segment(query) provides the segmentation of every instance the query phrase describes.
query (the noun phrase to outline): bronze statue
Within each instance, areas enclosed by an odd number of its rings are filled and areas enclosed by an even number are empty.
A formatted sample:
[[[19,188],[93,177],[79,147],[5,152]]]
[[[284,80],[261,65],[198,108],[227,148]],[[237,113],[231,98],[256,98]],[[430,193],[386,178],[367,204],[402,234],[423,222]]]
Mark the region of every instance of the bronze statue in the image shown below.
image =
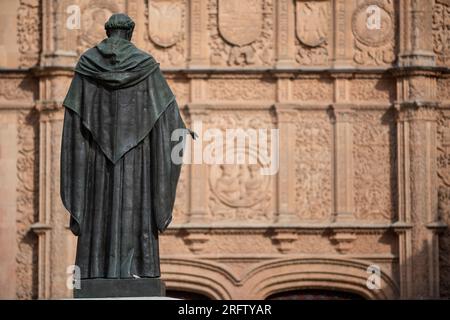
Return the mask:
[[[138,49],[130,42],[135,24],[126,14],[115,14],[104,24],[108,38],[86,51],[80,58],[68,93],[64,101],[65,113],[61,155],[61,196],[64,205],[70,213],[70,228],[78,238],[76,264],[80,269],[82,282],[88,279],[129,279],[158,278],[160,274],[158,243],[158,234],[167,228],[172,218],[172,212],[181,165],[171,161],[171,151],[176,144],[184,141],[184,136],[180,136],[180,141],[171,141],[171,133],[177,129],[186,130],[175,98],[160,70],[159,65],[151,55]]]

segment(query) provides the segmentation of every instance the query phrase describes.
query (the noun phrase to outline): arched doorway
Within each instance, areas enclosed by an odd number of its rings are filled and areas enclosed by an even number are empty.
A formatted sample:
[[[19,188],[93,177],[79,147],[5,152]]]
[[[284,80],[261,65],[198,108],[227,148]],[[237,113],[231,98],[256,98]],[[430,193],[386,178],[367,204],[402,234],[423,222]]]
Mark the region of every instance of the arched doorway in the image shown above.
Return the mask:
[[[319,289],[302,289],[300,290],[294,290],[281,292],[273,294],[266,298],[266,300],[364,300],[364,298],[359,295],[349,292]]]

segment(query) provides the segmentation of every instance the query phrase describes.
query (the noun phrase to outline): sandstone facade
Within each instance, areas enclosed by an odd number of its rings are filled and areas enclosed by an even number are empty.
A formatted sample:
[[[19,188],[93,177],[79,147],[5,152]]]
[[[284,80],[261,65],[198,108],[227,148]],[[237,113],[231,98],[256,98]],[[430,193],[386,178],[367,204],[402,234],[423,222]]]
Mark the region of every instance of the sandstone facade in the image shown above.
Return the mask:
[[[25,0],[1,0],[0,11],[0,298],[68,298],[67,267],[73,264],[76,240],[68,228],[68,218],[59,197],[59,160],[64,98],[79,54],[104,38],[103,24],[112,12],[126,12],[137,22],[133,43],[155,55],[170,82],[188,124],[201,120],[206,128],[279,128],[280,137],[280,166],[278,174],[251,181],[249,175],[235,175],[236,185],[251,183],[252,192],[236,190],[239,199],[225,196],[217,186],[221,177],[218,165],[194,164],[183,167],[172,227],[161,237],[162,275],[169,290],[195,293],[214,299],[261,299],[293,290],[316,289],[352,293],[368,299],[433,297],[450,297],[450,158],[450,0]],[[381,289],[369,289],[366,283],[373,265],[381,269]],[[79,8],[80,29],[69,27],[74,22]],[[379,17],[379,29],[370,26]],[[251,170],[244,165],[239,170]]]

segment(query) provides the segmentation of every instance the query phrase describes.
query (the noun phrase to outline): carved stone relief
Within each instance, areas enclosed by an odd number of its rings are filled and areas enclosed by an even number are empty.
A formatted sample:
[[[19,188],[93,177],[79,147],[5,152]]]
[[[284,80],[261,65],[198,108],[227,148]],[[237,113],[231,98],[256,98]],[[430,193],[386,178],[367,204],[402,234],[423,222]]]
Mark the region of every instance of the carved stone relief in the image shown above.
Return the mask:
[[[40,45],[41,33],[40,4],[40,0],[20,0],[20,4],[17,15],[17,39],[19,46],[19,59],[20,67],[26,68],[31,67],[37,64],[39,59]]]
[[[323,78],[300,78],[302,79],[297,79],[292,82],[292,94],[293,100],[300,101],[320,101],[324,102],[333,100],[333,82],[331,79]]]
[[[450,120],[441,115],[438,120],[438,163],[439,191],[440,198],[439,207],[439,214],[442,219],[446,220],[450,220],[450,199],[449,195],[450,189]]]
[[[18,182],[17,193],[17,245],[18,247],[16,259],[17,267],[16,271],[17,277],[17,299],[28,299],[37,297],[37,288],[35,284],[37,280],[37,240],[35,234],[30,231],[30,226],[37,220],[38,206],[38,164],[37,147],[38,115],[36,112],[24,111],[20,113],[18,121],[18,135],[19,153],[17,157]]]
[[[170,87],[176,97],[178,105],[181,107],[185,105],[189,100],[189,82],[183,79],[174,79],[168,78],[167,80]]]
[[[81,26],[78,37],[78,53],[80,54],[89,48],[97,44],[106,37],[104,26],[108,18],[114,13],[120,12],[123,7],[122,1],[114,1],[108,0],[104,1],[100,0],[84,0],[80,8],[81,10]]]
[[[208,6],[209,18],[209,26],[210,38],[209,42],[211,54],[211,64],[215,66],[239,66],[268,65],[272,64],[273,60],[274,14],[274,9],[273,0],[209,0]]]
[[[34,96],[37,89],[36,83],[29,78],[4,78],[0,80],[0,100],[7,100],[12,101],[10,100],[29,101],[33,101]]]
[[[327,0],[323,1],[314,1],[296,0],[296,61],[302,65],[324,65],[328,63],[329,59],[329,42],[331,31],[331,2]]]
[[[395,136],[396,138],[395,122],[393,113],[390,109],[389,111],[362,111],[355,113],[355,120],[353,126],[354,152],[354,157],[355,175],[354,179],[355,187],[355,216],[359,219],[363,220],[382,221],[393,221],[396,210],[396,175],[395,171],[396,157],[396,151]]]
[[[70,84],[72,79],[68,77],[56,77],[51,80],[51,90],[52,96],[51,98],[57,101],[63,101],[65,97],[70,86]]]
[[[189,169],[190,169],[188,165],[183,165],[177,187],[176,198],[173,211],[173,223],[177,224],[178,223],[183,223],[187,221],[188,201],[188,176]]]
[[[434,93],[431,87],[430,78],[428,77],[413,77],[409,80],[408,87],[408,95],[410,100],[425,100],[435,98],[433,97]]]
[[[205,78],[190,78],[189,70],[167,72],[169,83],[181,107],[192,101],[204,103],[214,107],[195,111],[205,118],[204,128],[218,128],[223,132],[229,128],[274,128],[273,115],[257,106],[272,104],[276,99],[308,110],[286,112],[294,119],[290,125],[295,128],[295,149],[289,174],[295,176],[294,203],[297,222],[326,223],[331,218],[333,191],[333,126],[325,108],[336,97],[356,105],[352,113],[354,174],[354,204],[356,223],[387,223],[396,220],[397,203],[396,140],[395,113],[381,107],[396,100],[396,79],[361,71],[354,76],[336,81],[321,73],[282,75],[282,79],[234,71],[223,75],[205,73]],[[194,37],[190,36],[189,0],[134,0],[139,44],[164,66],[184,68],[190,40],[205,57],[208,44],[211,67],[236,67],[271,67],[274,62],[274,47],[276,31],[276,0],[216,0],[196,1],[195,11],[204,10],[207,4],[208,31],[201,24]],[[289,31],[283,35],[290,42],[289,59],[295,58],[299,66],[327,66],[335,50],[338,59],[344,59],[352,48],[355,65],[389,67],[395,61],[398,12],[398,0],[355,0],[355,11],[345,12],[348,1],[316,0],[291,0],[283,18],[289,14]],[[231,230],[194,231],[188,228],[186,237],[178,235],[180,229],[169,229],[162,237],[162,253],[185,262],[187,255],[193,256],[192,265],[208,259],[207,255],[213,256],[218,265],[237,274],[247,274],[251,263],[260,264],[254,252],[274,258],[295,254],[327,255],[336,253],[329,236],[323,236],[323,230],[277,230],[273,236],[265,235],[266,230],[252,231],[236,229]],[[275,176],[261,176],[258,171],[263,165],[260,161],[254,164],[208,166],[199,183],[205,186],[204,196],[193,202],[202,210],[206,222],[250,224],[274,222],[278,196],[285,191]],[[17,298],[36,298],[39,284],[38,275],[37,244],[30,226],[38,220],[38,116],[50,117],[58,112],[39,109],[39,112],[19,111],[17,169]],[[427,76],[406,77],[403,99],[431,99],[435,90],[444,111],[438,121],[438,211],[443,221],[450,223],[450,141],[448,107],[450,99],[450,81],[447,75],[438,78],[434,87],[434,79]],[[350,231],[335,234],[336,249],[351,256],[341,256],[343,262],[358,255],[383,266],[383,270],[396,279],[401,277],[397,234],[383,234],[377,229],[368,229],[366,234]],[[66,293],[64,269],[67,263],[58,253],[67,251],[66,241],[59,241],[71,236],[66,228],[67,218],[57,200],[58,194],[58,152],[51,152],[48,168],[53,178],[48,192],[51,196],[50,221],[51,244],[48,262],[41,262],[40,266],[53,280],[50,294],[61,296]],[[109,15],[129,7],[131,0],[78,0],[82,10],[82,27],[77,38],[77,49],[80,53],[105,38],[104,23]],[[39,0],[19,0],[20,8],[17,12],[19,55],[22,67],[31,67],[38,63],[41,15],[45,16]],[[9,110],[38,99],[39,91],[36,82],[7,75],[0,78],[0,104]],[[435,0],[429,4],[433,6],[433,47],[440,65],[448,65],[449,47],[449,0]],[[182,169],[174,211],[174,224],[186,223],[193,196],[191,192],[193,167],[186,165]],[[450,297],[450,233],[446,230],[440,238],[440,271],[442,296]],[[40,80],[47,99],[62,100],[68,85],[66,75],[47,75]],[[368,31],[366,18],[369,5],[379,5],[381,17],[380,29]],[[349,35],[345,23],[336,24],[337,45],[332,49],[332,8],[353,27]],[[411,146],[424,145],[424,125],[413,124],[412,130],[420,133],[410,134]],[[61,125],[57,124],[50,131],[49,146],[59,146]],[[433,116],[421,108],[402,115],[428,120]],[[425,156],[412,153],[414,170],[425,165]],[[410,37],[431,43],[431,37],[425,38],[422,24]],[[414,19],[423,19],[427,2],[423,1]],[[320,261],[320,267],[327,272],[335,265],[327,266],[328,257]],[[418,188],[411,195],[417,198],[424,189]],[[60,41],[67,43],[66,32],[62,32]],[[255,153],[252,149],[243,151],[246,157]],[[166,257],[167,266],[179,267]],[[186,119],[193,109],[184,108]],[[225,105],[224,110],[218,110],[218,105]],[[424,231],[420,239],[429,235]],[[175,272],[172,277],[182,277]],[[352,39],[348,44],[346,35]]]
[[[211,100],[225,101],[236,100],[245,100],[243,101],[256,100],[273,101],[275,98],[274,81],[257,79],[235,79],[231,81],[225,78],[223,79],[210,79],[208,82],[208,98]]]
[[[187,0],[170,1],[166,0],[152,1],[146,0],[146,32],[150,41],[145,41],[147,50],[151,53],[162,66],[179,66],[184,64],[186,60],[186,26],[187,20],[186,16],[187,8]]]
[[[442,113],[438,116],[437,139],[437,148],[438,184],[438,214],[440,219],[447,223],[450,223],[450,119]],[[439,250],[440,276],[440,289],[442,297],[450,297],[450,231],[447,229],[440,238]]]
[[[225,140],[223,151],[225,156],[228,150],[233,151],[235,157],[246,157],[242,164],[219,164],[209,166],[209,185],[210,189],[209,202],[210,218],[214,221],[268,221],[272,219],[273,215],[272,201],[273,197],[273,183],[272,176],[260,174],[260,169],[267,165],[267,159],[251,144],[247,142],[244,148],[231,148]],[[238,113],[220,112],[220,116],[215,111],[213,121],[208,121],[208,127],[220,129],[225,137],[226,129],[267,129],[269,154],[271,145],[269,128],[272,128],[272,120],[270,115],[257,115],[247,111]]]
[[[437,63],[441,65],[447,65],[449,61],[450,57],[450,2],[443,0],[436,0],[433,9],[432,23],[433,41],[433,48],[435,53],[437,57]]]
[[[295,122],[297,127],[295,156],[296,162],[296,167],[295,171],[296,179],[296,205],[298,217],[301,221],[310,220],[328,220],[331,216],[332,206],[331,208],[332,194],[331,188],[332,184],[332,125],[329,117],[326,111],[309,111],[299,112]]]
[[[441,78],[443,79],[438,79],[437,84],[437,98],[442,101],[449,100],[450,100],[450,78]]]
[[[263,166],[259,162],[256,164],[234,165],[225,164],[218,166],[212,166],[210,172],[210,186],[213,196],[209,199],[213,202],[209,205],[216,218],[220,220],[228,220],[232,221],[236,219],[243,220],[267,220],[267,216],[270,203],[270,198],[267,194],[270,184],[270,177],[260,175],[260,168]]]
[[[354,62],[359,65],[381,65],[392,64],[396,59],[396,52],[395,31],[397,27],[397,19],[395,11],[395,2],[392,0],[366,0],[357,7],[352,16],[352,29],[354,37]]]
[[[353,101],[382,101],[387,102],[394,101],[396,93],[395,90],[395,81],[392,79],[369,78],[365,79],[355,79],[351,81],[350,100]]]

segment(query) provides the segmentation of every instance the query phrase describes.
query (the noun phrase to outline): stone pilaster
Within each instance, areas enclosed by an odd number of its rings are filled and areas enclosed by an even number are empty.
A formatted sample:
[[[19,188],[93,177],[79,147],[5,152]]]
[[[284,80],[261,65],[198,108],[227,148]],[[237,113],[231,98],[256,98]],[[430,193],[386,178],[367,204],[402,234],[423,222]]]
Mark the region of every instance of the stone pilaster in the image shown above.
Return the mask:
[[[334,37],[333,41],[334,45],[334,53],[333,66],[336,68],[343,68],[351,66],[352,62],[352,54],[351,15],[355,1],[351,0],[335,0],[333,3],[333,23]]]
[[[291,68],[295,64],[294,49],[294,45],[295,41],[294,37],[294,6],[293,1],[289,0],[278,0],[277,3],[277,7],[276,9],[277,13],[276,18],[277,16],[277,46],[276,44],[277,52],[277,59],[276,68]]]
[[[191,152],[190,157],[191,161],[190,170],[189,188],[190,192],[189,197],[189,204],[188,223],[205,223],[208,212],[207,204],[208,200],[208,166],[203,163],[203,156],[202,131],[206,129],[206,121],[208,118],[207,106],[205,103],[206,98],[205,93],[206,80],[204,75],[191,75],[190,84],[190,102],[188,106],[191,121],[190,126],[200,137],[194,141],[187,139],[191,146],[190,150]]]
[[[14,112],[8,112],[1,109],[0,118],[0,176],[2,180],[0,187],[0,193],[2,196],[2,202],[0,208],[0,252],[2,252],[2,256],[0,260],[0,299],[12,299],[16,298],[16,258],[17,250],[15,246],[17,229],[16,222],[18,218],[16,205],[17,199],[16,191],[18,186],[17,175],[17,161],[16,156],[18,153],[18,136],[17,114]]]
[[[62,101],[66,94],[73,74],[72,70],[78,58],[77,49],[77,38],[79,30],[68,28],[67,23],[70,14],[78,13],[68,11],[69,6],[81,4],[78,0],[64,0],[60,1],[42,0],[42,16],[43,22],[42,35],[42,49],[39,67],[35,69],[35,75],[39,80],[39,93],[36,103],[36,108],[39,113],[39,211],[38,220],[30,227],[38,237],[38,298],[61,298],[70,296],[71,292],[66,285],[68,274],[66,274],[67,267],[74,264],[74,251],[76,239],[68,229],[69,215],[63,207],[60,199],[59,186],[59,168],[61,137],[64,111],[62,105]]]
[[[428,0],[400,0],[400,27],[399,40],[400,44],[399,65],[404,66],[431,66],[435,65],[435,56],[433,51],[432,30],[432,3]]]
[[[190,194],[189,201],[190,203],[188,216],[188,223],[206,223],[206,216],[208,212],[207,206],[208,196],[207,198],[208,190],[208,166],[203,163],[202,155],[203,151],[202,138],[202,130],[205,130],[205,121],[208,115],[206,111],[202,110],[202,107],[197,108],[197,106],[190,105],[189,110],[191,118],[191,127],[199,136],[199,138],[191,142],[191,158],[189,186]]]
[[[400,283],[401,295],[404,298],[435,298],[439,296],[439,271],[438,234],[444,226],[438,216],[437,173],[437,118],[436,83],[435,79],[437,75],[434,71],[401,70],[397,72],[398,119],[397,124],[398,166],[398,183],[399,187],[398,204],[398,220],[397,224],[411,226],[399,232]]]
[[[399,222],[411,224],[412,228],[401,233],[400,239],[401,271],[402,275],[401,294],[403,298],[430,298],[439,296],[438,237],[434,228],[439,225],[437,213],[436,138],[436,125],[437,115],[432,105],[404,105],[400,110],[398,119],[399,171]]]
[[[69,215],[63,207],[60,198],[59,175],[60,146],[63,118],[63,110],[57,104],[38,104],[38,109],[40,113],[39,154],[39,214],[38,221],[30,227],[38,236],[38,243],[39,251],[38,258],[39,298],[66,297],[70,295],[69,289],[64,286],[67,276],[66,271],[68,266],[74,264],[74,243],[75,239],[68,228],[69,220]]]
[[[353,178],[354,174],[353,159],[353,116],[354,112],[349,101],[349,83],[348,74],[335,74],[335,87],[334,94],[333,115],[332,119],[334,125],[333,138],[333,144],[334,166],[333,171],[334,175],[333,194],[333,221],[337,223],[352,220],[354,217],[354,207],[353,200],[354,196],[353,187]]]
[[[43,17],[42,44],[42,52],[40,61],[40,65],[44,67],[73,67],[75,64],[78,57],[76,50],[76,44],[77,30],[71,30],[67,27],[66,23],[69,16],[66,9],[71,5],[76,5],[78,1],[68,0],[55,1],[49,0],[44,0],[42,7],[43,12],[42,17]]]
[[[276,222],[282,224],[292,222],[295,218],[295,176],[291,173],[295,171],[295,143],[296,129],[295,120],[298,113],[287,104],[280,103],[276,105],[276,110],[279,133],[279,167],[277,185],[278,200]]]
[[[38,297],[43,299],[52,298],[62,298],[70,296],[71,290],[65,285],[69,276],[66,272],[68,267],[74,264],[75,258],[75,245],[76,239],[69,230],[69,216],[62,204],[60,197],[60,150],[64,110],[62,106],[62,102],[67,92],[73,73],[69,68],[53,68],[49,66],[43,66],[35,71],[35,75],[39,80],[39,98],[36,102],[36,108],[39,114],[39,212],[38,219],[31,227],[32,231],[38,236]]]
[[[438,233],[444,225],[440,222],[437,213],[437,163],[436,136],[437,118],[436,79],[439,75],[433,69],[435,58],[432,45],[432,4],[425,0],[400,0],[399,66],[395,72],[397,79],[397,102],[396,106],[398,111],[397,130],[398,186],[398,220],[395,224],[407,227],[398,231],[400,276],[400,293],[402,298],[430,298],[439,296],[439,270]]]
[[[190,0],[189,3],[190,18],[189,61],[189,68],[207,67],[209,64],[207,42],[207,31],[208,33],[207,26],[208,20],[207,9],[207,0]]]
[[[334,207],[333,218],[334,222],[340,222],[353,220],[354,216],[354,210],[353,199],[354,195],[353,188],[353,177],[354,173],[353,162],[353,116],[354,112],[348,107],[344,105],[335,105],[334,108],[334,186]]]

